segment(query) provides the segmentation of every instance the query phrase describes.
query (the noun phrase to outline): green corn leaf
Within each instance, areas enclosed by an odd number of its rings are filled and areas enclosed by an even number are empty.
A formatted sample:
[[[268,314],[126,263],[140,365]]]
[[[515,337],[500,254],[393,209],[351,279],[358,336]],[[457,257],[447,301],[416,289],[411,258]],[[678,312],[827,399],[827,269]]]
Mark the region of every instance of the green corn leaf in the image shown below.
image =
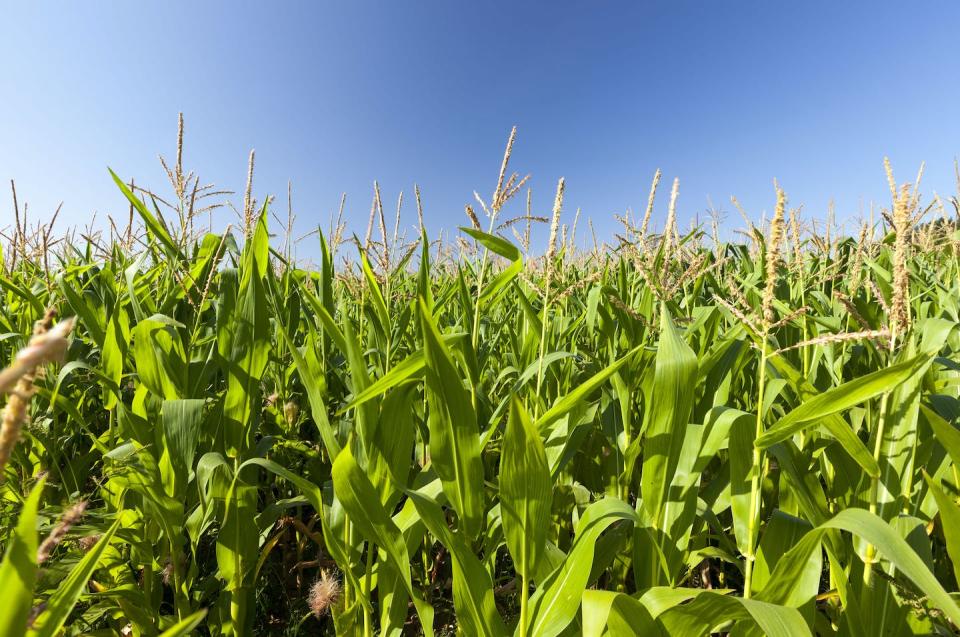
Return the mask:
[[[756,434],[756,415],[742,414],[730,426],[729,451],[730,494],[734,533],[738,548],[743,555],[747,555],[756,544],[756,529],[754,529],[754,537],[750,538],[751,488],[752,459]]]
[[[89,299],[89,295],[85,293],[76,280],[68,280],[65,276],[60,276],[60,289],[66,299],[72,314],[77,316],[81,325],[85,328],[96,345],[102,348],[106,333],[106,318],[101,316],[100,309],[93,306]],[[41,310],[38,314],[43,314]]]
[[[10,279],[6,277],[0,277],[0,287],[6,289],[27,302],[31,305],[34,313],[38,316],[42,316],[45,310],[43,302],[37,296],[27,289],[15,283]],[[70,290],[70,287],[65,285],[64,290]]]
[[[426,397],[429,408],[429,446],[434,467],[442,482],[446,496],[463,521],[468,537],[479,536],[483,513],[483,469],[480,458],[480,443],[476,415],[469,395],[462,383],[461,377],[426,305],[421,300],[420,307],[426,366]]]
[[[425,227],[421,227],[421,233],[420,266],[417,279],[417,297],[423,299],[429,310],[433,311],[434,305],[434,301],[432,285],[430,274],[431,270],[430,259],[430,244]]]
[[[728,622],[738,622],[745,621],[753,623],[768,637],[800,637],[812,634],[799,611],[793,608],[780,606],[756,600],[728,596],[706,591],[687,604],[675,607],[663,613],[659,619],[667,634],[674,636],[699,636],[714,632],[716,628]]]
[[[575,358],[576,355],[569,352],[558,351],[545,354],[542,359],[538,358],[529,365],[519,376],[514,386],[514,392],[519,390],[537,374],[542,370],[544,373],[552,364],[568,358]]]
[[[333,464],[332,473],[334,489],[351,521],[362,535],[383,550],[392,566],[400,576],[407,593],[413,600],[426,635],[432,635],[433,609],[422,598],[419,592],[412,587],[410,576],[410,559],[407,547],[403,540],[401,532],[381,505],[378,497],[366,474],[357,463],[350,449],[346,446]]]
[[[157,396],[167,399],[183,398],[182,383],[185,379],[185,356],[182,343],[175,328],[163,322],[155,316],[140,322],[132,331],[133,339],[132,354],[136,363],[137,374],[142,382]]]
[[[0,590],[3,590],[5,599],[0,609],[0,635],[23,635],[31,609],[36,581],[38,540],[37,535],[37,511],[45,482],[42,477],[34,486],[21,508],[16,526],[8,542],[2,563],[0,563]]]
[[[459,230],[469,235],[478,241],[485,247],[495,253],[512,261],[518,261],[521,257],[520,250],[509,241],[501,237],[484,232],[473,228],[460,226]]]
[[[602,637],[607,630],[610,635],[626,635],[631,634],[657,636],[662,634],[661,629],[642,603],[626,594],[603,590],[586,590],[582,600],[582,611],[583,637]]]
[[[103,400],[105,409],[113,409],[117,402],[117,392],[122,376],[124,359],[130,338],[127,313],[119,302],[114,305],[114,310],[106,329],[101,358],[103,374],[111,383],[103,383]]]
[[[279,333],[284,342],[299,373],[306,392],[311,411],[311,415],[318,429],[324,445],[331,459],[335,459],[341,450],[341,445],[332,426],[329,421],[327,410],[322,391],[317,379],[303,354],[298,350],[285,331],[280,329]]]
[[[347,405],[337,412],[337,416],[342,415],[366,402],[384,394],[391,389],[399,386],[408,379],[419,378],[426,363],[423,350],[418,350],[391,368],[389,372],[379,378],[354,397]],[[448,347],[452,347],[458,344],[465,338],[466,334],[444,334],[441,338]]]
[[[193,461],[200,439],[204,418],[204,409],[205,401],[201,399],[164,400],[161,409],[162,435],[164,447],[159,464],[160,470],[168,495],[180,499],[184,497],[191,472],[193,471]]]
[[[504,535],[518,574],[532,579],[544,551],[552,501],[552,481],[542,440],[519,399],[514,396],[503,442],[499,479],[499,492]]]
[[[138,213],[153,236],[157,238],[164,247],[168,250],[170,254],[182,258],[180,249],[164,227],[142,202],[119,177],[113,170],[107,168],[115,183],[129,202]]]
[[[216,554],[219,576],[224,582],[224,589],[229,593],[229,632],[234,635],[245,635],[252,620],[254,596],[252,576],[256,573],[256,557],[258,550],[258,531],[256,525],[250,523],[257,511],[257,492],[255,488],[241,479],[239,470],[234,476],[224,497],[225,510],[221,529],[217,535]]]
[[[822,427],[832,436],[869,476],[876,477],[880,474],[879,465],[871,453],[845,420],[838,414],[830,414],[824,416],[821,420]],[[808,400],[820,394],[810,383],[791,363],[782,356],[775,356],[768,359],[768,363],[772,365],[789,383],[797,395],[803,400]]]
[[[645,426],[644,433],[645,442],[641,488],[644,506],[654,525],[658,525],[662,518],[662,508],[667,499],[667,494],[673,473],[676,469],[692,404],[692,395],[689,389],[696,377],[697,361],[695,354],[679,335],[665,307],[661,316],[661,338],[657,353],[655,372],[650,396],[651,406],[648,411],[652,416]]]
[[[382,334],[388,334],[391,329],[390,315],[378,281],[371,268],[369,261],[365,252],[361,251],[360,257],[362,269],[367,285],[366,289],[369,293],[374,306],[375,313],[380,324],[379,328]]]
[[[450,551],[453,574],[453,600],[459,621],[466,634],[493,637],[507,634],[507,630],[497,610],[494,599],[493,586],[490,576],[478,558],[472,552],[461,534],[452,532],[447,525],[441,507],[426,493],[408,490],[407,494],[428,530]]]
[[[227,384],[223,408],[224,434],[228,455],[239,456],[252,442],[252,427],[259,411],[260,385],[269,357],[270,348],[268,308],[264,281],[269,265],[269,243],[267,227],[267,213],[265,205],[259,216],[253,233],[244,251],[237,300],[232,312],[225,318],[220,334],[220,352],[226,362]]]
[[[583,382],[578,384],[576,388],[568,393],[537,419],[535,425],[540,432],[545,432],[555,422],[571,411],[580,401],[584,400],[589,396],[630,360],[632,356],[642,349],[638,346],[613,363]]]
[[[605,498],[589,506],[580,519],[574,543],[563,562],[543,580],[530,600],[531,620],[527,635],[539,637],[554,637],[562,633],[575,617],[588,582],[598,539],[601,533],[614,523],[620,521],[632,523],[636,520],[636,512],[625,503],[615,498]]]
[[[819,582],[816,578],[821,574],[819,570],[822,564],[822,535],[818,533],[809,533],[794,544],[791,549],[779,557],[775,567],[764,587],[756,596],[758,600],[780,605],[798,607],[811,601],[816,593]]]
[[[928,475],[924,473],[926,481],[936,501],[942,527],[947,550],[956,580],[960,583],[960,508],[954,499],[947,495],[945,491]]]
[[[925,368],[932,358],[930,354],[922,354],[909,360],[852,380],[805,401],[782,418],[757,439],[757,445],[762,448],[766,448],[789,437],[809,426],[813,425],[826,416],[838,413],[892,390]]]
[[[354,392],[361,393],[372,383],[359,338],[351,323],[347,322],[344,327],[344,335],[346,346],[345,353],[349,367],[351,387]],[[365,464],[369,461],[367,456],[372,440],[373,429],[377,418],[375,405],[369,402],[363,404],[354,413],[354,427],[359,443],[358,451],[359,455],[359,461]]]
[[[802,610],[812,620],[814,599],[818,592],[822,573],[822,552],[819,536],[815,544],[808,541],[810,524],[777,510],[767,523],[759,546],[754,574],[754,585],[760,592],[756,594],[756,599],[770,603],[797,608],[806,607]]]
[[[203,609],[192,614],[170,627],[161,634],[160,637],[186,637],[203,622],[207,614],[207,610]]]
[[[916,326],[917,336],[907,342],[902,355],[906,357],[914,355],[918,350],[930,354],[925,365],[915,374],[896,387],[889,397],[889,418],[880,447],[881,456],[884,460],[878,484],[878,514],[888,520],[894,511],[906,510],[915,485],[914,478],[917,472],[915,467],[918,438],[918,425],[923,379],[933,360],[933,356],[942,349],[948,336],[956,326],[952,322],[936,319],[926,319]]]
[[[383,400],[372,438],[370,452],[371,465],[368,469],[368,475],[381,496],[381,501],[387,509],[392,509],[401,495],[400,490],[407,487],[409,481],[416,439],[416,429],[413,416],[414,406],[414,398],[411,387],[404,387],[390,393]]]
[[[634,570],[639,582],[649,585],[664,583],[657,574],[648,580],[641,574],[641,566],[658,571],[656,555],[665,555],[667,544],[673,544],[672,529],[675,513],[670,506],[678,499],[671,497],[671,490],[679,490],[674,483],[683,455],[687,457],[699,451],[699,443],[694,448],[687,445],[688,424],[693,402],[691,387],[697,375],[697,359],[695,354],[682,338],[674,326],[667,309],[663,306],[661,314],[661,331],[653,379],[648,396],[648,407],[643,436],[644,453],[641,480],[641,506],[648,524],[652,531],[656,554],[651,554],[639,541],[635,543]],[[673,564],[661,565],[669,571],[673,571]],[[684,446],[688,446],[688,453],[684,454]]]
[[[931,603],[948,617],[953,623],[960,623],[960,607],[924,563],[921,558],[900,535],[896,530],[876,515],[864,509],[849,508],[842,511],[807,534],[820,539],[830,528],[849,532],[876,547],[880,555],[910,579],[926,596]],[[802,550],[809,549],[810,545],[805,539],[798,546],[803,545],[804,549],[795,549],[798,553],[794,563],[802,556]]]
[[[47,602],[45,609],[37,618],[29,635],[37,637],[54,637],[66,623],[69,616],[103,557],[114,535],[121,525],[121,519],[117,519],[96,543],[72,569]]]
[[[690,600],[707,591],[706,589],[698,589],[677,587],[657,586],[646,589],[637,599],[647,610],[652,618],[656,619],[665,612]],[[724,594],[730,591],[722,590],[717,590],[716,593]]]
[[[926,420],[929,424],[934,433],[936,439],[943,447],[949,455],[954,465],[960,467],[960,430],[957,429],[934,411],[925,405],[921,405],[920,408]]]
[[[345,337],[342,331],[334,319],[330,310],[322,304],[321,300],[306,287],[302,285],[302,298],[307,301],[323,328],[324,334],[332,340],[334,345],[342,352],[346,353],[347,349],[347,345]]]
[[[399,363],[393,366],[389,372],[376,380],[358,394],[344,407],[337,412],[337,416],[340,416],[372,399],[376,398],[397,387],[409,379],[419,377],[425,365],[425,359],[422,351],[417,351]]]
[[[522,260],[518,259],[502,270],[486,284],[479,298],[480,307],[486,307],[493,300],[506,290],[509,285],[519,274],[523,269],[523,264]]]

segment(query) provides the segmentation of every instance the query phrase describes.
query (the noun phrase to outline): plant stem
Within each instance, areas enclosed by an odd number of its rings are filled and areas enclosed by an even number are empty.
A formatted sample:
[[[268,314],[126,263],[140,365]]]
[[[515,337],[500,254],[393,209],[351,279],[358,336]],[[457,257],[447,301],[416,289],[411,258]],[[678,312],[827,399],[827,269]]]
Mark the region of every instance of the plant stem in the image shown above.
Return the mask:
[[[745,556],[746,560],[743,597],[747,599],[751,597],[752,580],[756,549],[755,540],[759,525],[761,486],[760,480],[762,471],[763,457],[762,451],[756,444],[756,440],[763,434],[763,406],[765,385],[767,354],[766,340],[767,335],[765,331],[762,335],[760,367],[758,382],[757,409],[756,428],[751,470],[751,483],[750,510],[748,522],[748,536],[747,540],[748,552]]]
[[[547,333],[548,316],[549,304],[550,300],[549,293],[549,275],[545,283],[545,287],[543,295],[543,310],[541,320],[541,333],[540,337],[538,367],[536,390],[535,395],[537,399],[534,408],[535,417],[539,415],[540,405],[540,394],[542,386],[543,374],[543,359],[545,355],[545,349]]]
[[[529,584],[526,569],[521,579],[521,597],[520,622],[518,628],[518,633],[521,637],[525,637],[527,633],[529,618],[528,613]]]
[[[345,609],[349,609],[351,604],[352,592],[349,578],[344,578],[343,589],[343,604]],[[349,518],[344,519],[344,546],[350,546],[350,527]]]
[[[889,398],[890,392],[885,392],[881,398],[874,452],[874,460],[879,463],[885,432]],[[865,585],[869,585],[872,577],[872,565],[876,556],[876,547],[869,543],[866,548],[864,560],[865,564],[863,579]],[[871,477],[871,483],[869,509],[871,513],[876,514],[878,509],[879,487],[879,477]],[[891,353],[891,363],[895,348],[897,335],[895,329],[891,335],[890,347]]]
[[[375,550],[373,543],[368,543],[365,570],[364,589],[363,594],[369,601],[371,594],[373,557]],[[364,633],[365,637],[372,637],[373,633],[372,620],[370,611],[364,606]]]

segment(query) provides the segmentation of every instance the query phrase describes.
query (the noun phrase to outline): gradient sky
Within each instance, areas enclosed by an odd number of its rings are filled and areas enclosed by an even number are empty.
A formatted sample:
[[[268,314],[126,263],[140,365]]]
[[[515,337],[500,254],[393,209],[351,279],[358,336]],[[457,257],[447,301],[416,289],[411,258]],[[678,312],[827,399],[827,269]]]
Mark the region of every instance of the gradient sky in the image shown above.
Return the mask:
[[[5,6],[0,30],[3,94],[0,100],[0,179],[15,179],[21,203],[28,200],[33,220],[48,216],[62,199],[62,225],[87,223],[94,214],[127,213],[105,167],[168,193],[156,154],[174,157],[177,112],[186,116],[185,166],[242,197],[248,151],[257,149],[255,195],[274,194],[285,211],[286,183],[292,179],[298,233],[327,222],[344,190],[352,230],[364,232],[374,178],[379,180],[388,203],[420,183],[431,231],[461,225],[474,189],[490,197],[510,126],[520,127],[512,168],[532,175],[535,213],[548,213],[558,177],[567,177],[566,219],[580,206],[607,239],[617,228],[612,214],[643,209],[652,173],[662,167],[665,176],[656,214],[662,225],[672,177],[680,176],[679,214],[684,221],[704,213],[711,199],[733,226],[740,222],[728,199],[734,193],[756,219],[774,204],[774,177],[809,215],[823,216],[832,197],[839,218],[853,218],[872,201],[889,200],[881,159],[889,154],[900,181],[912,180],[921,160],[926,160],[925,193],[955,194],[954,158],[960,151],[960,54],[956,39],[960,10],[958,2],[557,2],[529,3],[396,0],[392,2],[259,3],[179,2],[12,3]],[[13,220],[11,201],[0,196],[0,228]],[[415,208],[407,205],[404,220],[415,223]]]

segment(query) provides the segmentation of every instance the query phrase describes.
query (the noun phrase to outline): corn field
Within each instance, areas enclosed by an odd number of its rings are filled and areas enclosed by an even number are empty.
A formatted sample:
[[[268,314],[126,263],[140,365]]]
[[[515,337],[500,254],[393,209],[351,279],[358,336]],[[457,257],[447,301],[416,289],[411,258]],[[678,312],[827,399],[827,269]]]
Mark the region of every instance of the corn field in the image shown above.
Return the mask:
[[[169,170],[174,193],[165,199],[113,176],[130,205],[129,227],[104,235],[75,234],[55,244],[50,231],[20,221],[7,233],[0,305],[2,521],[0,635],[520,635],[957,635],[960,620],[960,201],[922,201],[919,180],[900,186],[887,165],[891,199],[850,236],[804,218],[779,188],[771,189],[772,217],[724,241],[717,226],[678,228],[676,181],[662,230],[653,220],[659,172],[643,219],[624,218],[615,242],[578,248],[576,220],[563,206],[563,180],[546,215],[523,206],[526,182],[507,170],[512,137],[492,197],[470,204],[456,240],[431,241],[421,220],[411,241],[389,230],[378,187],[366,237],[347,237],[342,222],[309,237],[320,257],[317,265],[298,265],[288,226],[282,246],[269,232],[275,202],[256,203],[248,186],[236,230],[197,229],[206,188],[177,164]],[[533,251],[530,227],[550,227],[546,249]]]

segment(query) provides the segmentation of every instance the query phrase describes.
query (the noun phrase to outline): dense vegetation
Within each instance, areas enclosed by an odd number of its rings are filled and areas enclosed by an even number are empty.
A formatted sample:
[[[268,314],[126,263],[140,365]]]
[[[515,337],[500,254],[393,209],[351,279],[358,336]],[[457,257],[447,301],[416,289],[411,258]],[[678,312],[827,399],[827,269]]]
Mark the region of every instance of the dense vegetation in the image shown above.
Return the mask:
[[[951,204],[923,206],[916,185],[891,187],[892,204],[852,238],[807,225],[778,189],[774,216],[739,243],[722,243],[714,232],[676,230],[674,188],[664,232],[652,232],[655,181],[642,225],[627,218],[617,244],[579,251],[561,223],[563,184],[558,187],[545,254],[530,254],[531,210],[506,221],[524,180],[506,176],[506,158],[494,194],[455,243],[407,242],[387,230],[378,191],[367,238],[344,241],[342,225],[309,239],[320,243],[318,267],[298,267],[291,258],[291,238],[271,249],[268,205],[256,206],[248,191],[238,233],[197,232],[199,182],[175,164],[169,205],[116,179],[131,204],[131,228],[51,245],[50,233],[13,228],[5,253],[0,311],[0,387],[6,396],[0,458],[3,468],[0,633],[116,635],[269,634],[657,635],[952,634],[960,624],[960,353],[960,238]]]

